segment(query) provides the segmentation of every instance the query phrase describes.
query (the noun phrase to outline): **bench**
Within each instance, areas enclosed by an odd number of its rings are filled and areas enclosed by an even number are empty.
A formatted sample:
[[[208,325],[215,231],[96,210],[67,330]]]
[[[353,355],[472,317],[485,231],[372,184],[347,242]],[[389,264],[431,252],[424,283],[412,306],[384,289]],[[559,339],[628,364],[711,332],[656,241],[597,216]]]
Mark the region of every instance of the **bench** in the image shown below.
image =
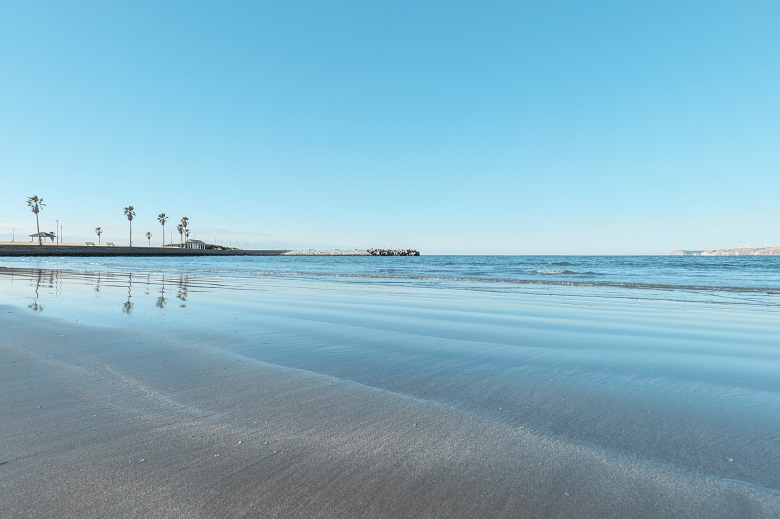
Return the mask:
[[[115,246],[114,243],[110,242],[108,242],[107,241],[106,246],[113,247]]]
[[[93,246],[95,245],[94,242],[85,242],[85,245],[89,246]]]

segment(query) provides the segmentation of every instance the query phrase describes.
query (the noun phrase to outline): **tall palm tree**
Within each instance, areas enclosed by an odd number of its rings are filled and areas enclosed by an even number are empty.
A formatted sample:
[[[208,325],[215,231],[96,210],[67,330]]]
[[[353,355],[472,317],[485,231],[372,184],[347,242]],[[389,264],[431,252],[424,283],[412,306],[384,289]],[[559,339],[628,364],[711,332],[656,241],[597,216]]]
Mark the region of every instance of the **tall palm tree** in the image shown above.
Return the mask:
[[[177,230],[180,235],[180,245],[183,245],[183,238],[184,228],[181,223],[177,225]]]
[[[183,233],[185,237],[188,237],[189,231],[188,233],[188,228],[189,218],[185,216],[181,218],[181,225],[183,229]]]
[[[151,241],[152,233],[150,232],[146,232],[146,236],[148,241],[148,245],[151,246],[150,239]]]
[[[101,227],[96,227],[95,231],[99,239],[99,245],[100,243],[100,238],[103,232],[103,231]]]
[[[132,221],[133,219],[136,214],[133,206],[128,206],[124,208],[124,213],[130,223],[130,239],[129,246],[132,247]]]
[[[42,199],[37,196],[33,196],[28,198],[27,203],[31,210],[36,216],[36,224],[39,241],[39,245],[42,245],[42,238],[40,233],[39,216],[40,209],[45,206]]]
[[[165,246],[164,241],[164,230],[165,224],[168,220],[168,216],[164,213],[160,213],[157,218],[158,222],[162,225],[162,244],[163,248]]]

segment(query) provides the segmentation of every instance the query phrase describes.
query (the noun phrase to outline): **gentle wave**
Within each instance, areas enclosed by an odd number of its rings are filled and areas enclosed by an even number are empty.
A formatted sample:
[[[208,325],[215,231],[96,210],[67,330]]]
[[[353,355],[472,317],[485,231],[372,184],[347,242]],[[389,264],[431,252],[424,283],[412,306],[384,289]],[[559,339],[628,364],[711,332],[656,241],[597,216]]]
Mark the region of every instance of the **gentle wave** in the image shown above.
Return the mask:
[[[484,284],[535,285],[558,286],[605,287],[633,289],[675,290],[744,293],[757,293],[780,294],[780,289],[771,287],[745,287],[729,286],[668,284],[609,281],[588,281],[533,279],[479,278],[448,276],[403,275],[330,273],[295,271],[254,271],[252,275],[272,277],[277,276],[329,278],[350,278],[354,279],[403,281],[407,280],[411,282],[424,281]],[[248,273],[241,270],[241,274]]]
[[[699,299],[703,296],[711,300],[726,293],[751,295],[751,302],[773,306],[780,304],[780,257],[755,257],[733,258],[639,256],[635,257],[543,256],[427,256],[415,258],[338,257],[242,257],[220,258],[35,258],[3,259],[1,265],[16,266],[24,268],[103,272],[107,277],[109,272],[129,274],[147,276],[204,276],[214,280],[228,276],[237,287],[244,284],[238,280],[280,277],[303,279],[329,279],[341,282],[373,282],[401,285],[452,288],[466,290],[526,290],[518,287],[594,287],[593,294],[614,297],[618,290],[627,290],[622,296],[637,295],[636,289],[656,290],[651,297],[665,299]]]
[[[476,277],[407,274],[401,275],[385,273],[353,273],[319,272],[288,270],[260,270],[221,268],[203,268],[183,270],[175,267],[158,268],[154,274],[165,277],[165,273],[187,275],[218,276],[222,275],[254,278],[265,277],[323,278],[365,280],[382,280],[415,283],[419,282],[450,283],[480,285],[493,284],[558,286],[565,287],[597,287],[656,290],[672,290],[762,294],[780,295],[780,288],[776,287],[722,286],[703,284],[650,283],[598,280],[565,280],[530,278]],[[151,274],[145,267],[112,266],[113,276],[122,271],[128,274],[141,271]],[[50,269],[28,268],[10,268],[2,267],[0,271],[17,272],[25,272],[30,276],[33,272],[46,271]],[[546,274],[577,274],[575,271],[542,271]],[[103,271],[103,276],[112,277],[112,271]],[[61,272],[71,269],[55,269]],[[583,274],[596,275],[592,271]]]

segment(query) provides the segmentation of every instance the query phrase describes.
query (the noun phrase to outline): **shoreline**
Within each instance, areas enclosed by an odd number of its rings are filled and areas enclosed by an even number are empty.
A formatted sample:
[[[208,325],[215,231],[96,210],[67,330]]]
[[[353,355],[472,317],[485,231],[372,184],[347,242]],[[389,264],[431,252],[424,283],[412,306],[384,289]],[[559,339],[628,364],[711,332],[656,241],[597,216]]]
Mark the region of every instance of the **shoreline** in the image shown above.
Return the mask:
[[[172,330],[163,334],[134,329],[101,328],[31,314],[0,304],[0,361],[6,368],[0,384],[5,446],[0,463],[0,507],[11,516],[105,517],[118,515],[223,517],[228,516],[307,517],[487,517],[501,515],[523,517],[680,517],[774,517],[780,510],[776,489],[644,459],[508,423],[464,409],[305,370],[259,361],[224,350],[222,336]]]
[[[44,257],[88,257],[92,256],[107,257],[129,257],[208,256],[420,256],[418,251],[411,249],[372,249],[290,250],[286,249],[272,250],[230,249],[193,249],[177,247],[134,246],[136,247],[108,245],[54,244],[18,243],[0,242],[0,257],[23,257],[27,256]]]
[[[26,256],[49,257],[63,256],[68,257],[109,256],[132,257],[198,256],[280,256],[291,251],[287,250],[249,250],[235,249],[227,250],[205,249],[192,249],[176,247],[134,246],[78,245],[73,244],[63,245],[50,244],[38,245],[33,243],[16,245],[0,244],[0,257],[21,257]]]
[[[712,305],[705,301],[623,299],[607,293],[573,299],[559,292],[498,292],[376,282],[339,282],[331,279],[257,275],[259,269],[231,275],[156,267],[167,261],[132,269],[62,270],[69,260],[56,260],[59,268],[0,268],[0,404],[4,447],[0,453],[0,508],[7,516],[120,517],[424,517],[741,518],[780,517],[780,487],[776,430],[780,430],[777,335],[780,330],[777,306]]]

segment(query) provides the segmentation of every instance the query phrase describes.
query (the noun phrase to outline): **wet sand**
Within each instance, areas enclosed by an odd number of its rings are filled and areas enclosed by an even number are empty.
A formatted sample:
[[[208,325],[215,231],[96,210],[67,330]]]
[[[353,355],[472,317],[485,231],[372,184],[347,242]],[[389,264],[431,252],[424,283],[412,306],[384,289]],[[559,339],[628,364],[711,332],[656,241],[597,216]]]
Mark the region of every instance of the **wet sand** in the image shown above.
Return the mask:
[[[4,516],[106,517],[110,516],[285,517],[778,517],[780,497],[775,490],[619,456],[560,438],[536,434],[443,405],[303,371],[278,367],[214,349],[202,342],[199,347],[125,330],[94,329],[29,317],[5,306],[0,317],[2,378],[0,385],[1,430],[0,505]]]
[[[18,270],[8,288],[35,297],[34,304],[0,306],[0,514],[6,517],[544,517],[739,518],[780,516],[780,478],[778,474],[777,357],[773,314],[658,304],[570,301],[496,295],[311,283],[245,281],[241,288],[238,280],[190,279],[186,298],[178,281],[177,306],[154,307],[159,294],[153,281],[138,282],[138,275],[41,272]],[[132,298],[121,277],[132,278],[133,314],[118,310]],[[97,280],[99,291],[77,292]],[[89,310],[91,299],[102,313]]]

